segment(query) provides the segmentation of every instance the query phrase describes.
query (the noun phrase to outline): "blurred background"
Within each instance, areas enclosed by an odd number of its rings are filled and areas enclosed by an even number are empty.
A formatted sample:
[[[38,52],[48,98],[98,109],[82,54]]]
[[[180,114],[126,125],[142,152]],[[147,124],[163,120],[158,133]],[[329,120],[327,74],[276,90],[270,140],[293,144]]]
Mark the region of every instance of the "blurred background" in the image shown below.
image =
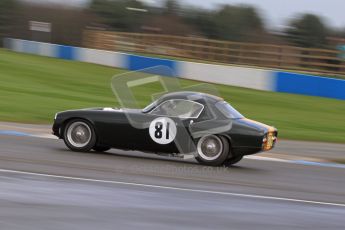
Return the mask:
[[[186,1],[172,0],[75,0],[67,1],[49,0],[45,1],[35,0],[1,0],[0,5],[0,38],[7,37],[102,49],[170,56],[216,62],[277,68],[321,73],[341,77],[344,73],[343,63],[345,39],[345,23],[337,6],[341,1],[333,0],[333,4],[319,3],[311,6],[308,1],[292,1],[288,3],[266,0],[259,3],[250,0],[244,1],[224,1],[218,0],[201,1],[190,0]]]
[[[344,0],[127,0],[0,0],[0,229],[115,229],[178,229],[254,229],[329,229],[344,229],[345,203],[345,33]],[[131,151],[112,150],[108,153],[80,153],[68,151],[61,142],[51,137],[51,126],[57,112],[73,109],[122,106],[113,93],[110,84],[126,74],[136,74],[147,67],[163,66],[173,73],[166,78],[178,82],[183,90],[203,88],[201,83],[211,83],[217,93],[246,117],[276,127],[279,131],[277,146],[271,151],[247,157],[236,166],[211,168],[195,164],[194,160],[168,159]],[[152,101],[152,96],[167,91],[159,82],[153,82],[154,77],[144,85],[132,84],[131,92],[142,109]]]
[[[106,107],[119,106],[109,87],[111,76],[156,65],[167,65],[177,73],[183,85],[195,84],[193,80],[214,83],[221,95],[246,116],[277,127],[280,131],[280,138],[345,143],[344,101],[345,97],[345,23],[342,10],[342,0],[317,1],[293,0],[286,2],[271,0],[207,0],[203,1],[191,0],[58,0],[0,0],[0,42],[4,48],[0,50],[0,120],[28,123],[51,123],[55,113],[63,110],[87,107]],[[162,92],[162,87],[153,84],[134,91],[142,108],[150,102],[152,94]]]

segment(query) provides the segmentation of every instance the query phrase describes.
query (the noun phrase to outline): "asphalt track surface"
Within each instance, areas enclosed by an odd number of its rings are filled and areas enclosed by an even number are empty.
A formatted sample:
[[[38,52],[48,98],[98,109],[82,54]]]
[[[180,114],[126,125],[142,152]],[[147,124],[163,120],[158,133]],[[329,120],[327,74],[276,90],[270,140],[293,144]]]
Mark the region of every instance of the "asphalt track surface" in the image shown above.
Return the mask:
[[[45,138],[0,135],[0,230],[66,229],[221,229],[345,229],[345,168],[329,167],[252,159],[245,159],[236,166],[227,168],[219,167],[207,167],[199,165],[193,160],[168,159],[137,152],[127,152],[113,149],[108,153],[77,153],[67,150],[62,141]],[[288,144],[282,150],[289,151]]]

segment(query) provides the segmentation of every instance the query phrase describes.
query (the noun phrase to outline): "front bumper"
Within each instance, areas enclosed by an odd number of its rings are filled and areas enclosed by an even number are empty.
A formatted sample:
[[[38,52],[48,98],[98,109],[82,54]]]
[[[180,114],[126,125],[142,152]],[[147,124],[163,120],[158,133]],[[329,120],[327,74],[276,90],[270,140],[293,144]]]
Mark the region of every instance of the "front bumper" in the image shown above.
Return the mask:
[[[52,134],[58,137],[59,138],[61,138],[60,134],[60,130],[59,126],[54,123],[54,125],[52,127]]]

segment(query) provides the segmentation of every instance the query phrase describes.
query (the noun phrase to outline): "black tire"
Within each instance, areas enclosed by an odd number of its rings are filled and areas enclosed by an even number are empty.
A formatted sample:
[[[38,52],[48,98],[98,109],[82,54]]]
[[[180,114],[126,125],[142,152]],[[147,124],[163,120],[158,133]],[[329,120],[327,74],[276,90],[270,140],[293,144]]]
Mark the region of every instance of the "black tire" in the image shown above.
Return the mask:
[[[76,119],[71,121],[65,126],[63,139],[67,147],[73,151],[80,152],[87,152],[91,150],[95,145],[96,141],[96,135],[93,126],[88,122],[84,120],[80,119]]]
[[[236,164],[243,159],[243,156],[236,156],[231,158],[230,158],[225,161],[224,164],[226,166],[231,166]]]
[[[197,145],[197,150],[196,157],[195,157],[198,162],[204,165],[213,166],[221,166],[228,157],[229,153],[229,143],[228,141],[225,137],[221,136],[213,135],[209,135],[203,137],[198,140]],[[216,146],[213,146],[215,151],[211,150],[208,153],[207,150],[208,146],[204,146],[209,143]],[[211,145],[210,150],[212,147]]]
[[[105,146],[101,146],[97,145],[93,147],[93,150],[97,152],[105,152],[111,149],[112,148]]]

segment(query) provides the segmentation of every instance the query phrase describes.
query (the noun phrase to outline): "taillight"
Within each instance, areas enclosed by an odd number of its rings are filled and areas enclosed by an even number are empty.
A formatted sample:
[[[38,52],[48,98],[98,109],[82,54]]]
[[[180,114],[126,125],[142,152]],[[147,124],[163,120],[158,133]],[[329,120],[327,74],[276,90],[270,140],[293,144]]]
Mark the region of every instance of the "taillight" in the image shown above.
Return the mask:
[[[270,132],[266,134],[263,139],[263,149],[264,151],[268,151],[268,150],[272,149],[277,139],[275,132]]]

